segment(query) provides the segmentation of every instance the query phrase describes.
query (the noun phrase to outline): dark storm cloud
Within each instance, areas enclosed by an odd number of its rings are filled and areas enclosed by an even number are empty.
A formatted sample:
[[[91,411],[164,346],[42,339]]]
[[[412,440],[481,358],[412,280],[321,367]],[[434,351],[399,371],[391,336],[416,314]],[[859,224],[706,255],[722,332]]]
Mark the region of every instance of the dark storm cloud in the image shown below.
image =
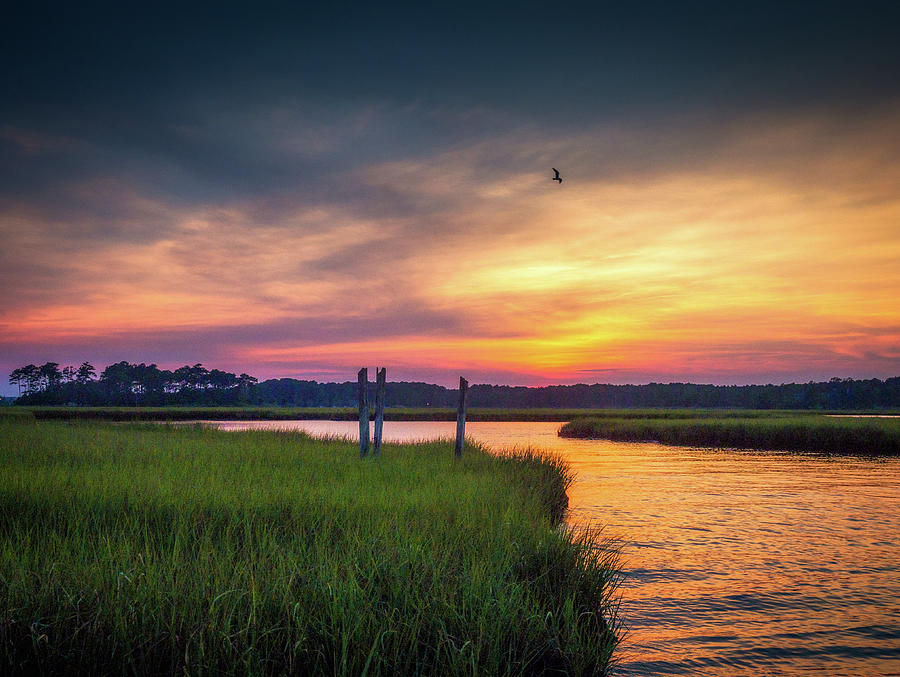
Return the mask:
[[[450,3],[443,7],[401,3],[241,5],[182,6],[74,5],[26,6],[9,14],[2,72],[10,94],[4,107],[10,113],[28,113],[39,126],[50,120],[64,128],[93,122],[126,132],[130,119],[151,117],[160,106],[200,98],[211,108],[244,107],[250,101],[322,100],[332,107],[373,101],[474,104],[507,108],[562,124],[636,109],[738,105],[771,105],[855,96],[881,97],[886,89],[896,90],[895,3],[652,3]]]
[[[360,203],[370,213],[439,211],[432,195],[425,203],[389,186],[348,184],[347,173],[369,164],[425,157],[526,127],[565,135],[627,120],[657,131],[657,158],[692,143],[688,137],[658,131],[685,128],[684,116],[695,115],[694,129],[714,133],[719,121],[754,110],[878,105],[897,97],[900,60],[892,29],[898,14],[893,3],[756,3],[749,5],[657,3],[456,4],[426,9],[417,3],[320,5],[291,4],[130,7],[122,4],[21,6],[9,14],[0,67],[4,84],[0,154],[0,199],[52,212],[51,217],[90,221],[101,237],[126,230],[111,202],[83,198],[83,184],[113,178],[126,189],[175,205],[249,201],[321,203]],[[479,159],[488,172],[504,161],[485,153]]]
[[[341,99],[397,98],[449,99],[459,97],[543,105],[548,114],[565,116],[572,95],[617,106],[636,100],[662,99],[678,91],[686,95],[769,91],[785,95],[798,84],[818,93],[828,81],[845,86],[852,78],[859,92],[895,83],[892,71],[898,60],[893,45],[895,2],[817,2],[724,4],[711,2],[577,3],[453,3],[426,6],[418,3],[286,3],[190,5],[25,5],[9,14],[6,71],[18,90],[33,101],[58,103],[65,96],[76,109],[90,110],[89,100],[126,102],[138,111],[162,91],[190,92],[200,85],[209,93],[235,87],[250,96],[297,91]],[[545,97],[569,94],[553,104]]]

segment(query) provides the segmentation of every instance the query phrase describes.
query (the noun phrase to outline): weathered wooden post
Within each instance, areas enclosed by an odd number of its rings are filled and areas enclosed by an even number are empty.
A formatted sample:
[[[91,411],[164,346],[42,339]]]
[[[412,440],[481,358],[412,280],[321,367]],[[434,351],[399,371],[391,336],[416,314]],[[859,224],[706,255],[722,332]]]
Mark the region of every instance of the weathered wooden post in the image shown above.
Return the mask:
[[[385,392],[386,386],[386,368],[381,368],[376,370],[375,416],[374,429],[374,444],[373,455],[377,457],[380,453],[384,419]]]
[[[459,392],[459,400],[457,416],[457,431],[455,447],[455,455],[457,458],[461,457],[464,443],[465,435],[466,401],[466,396],[468,383],[465,378],[460,377]]]
[[[361,458],[365,458],[368,452],[369,436],[369,418],[368,391],[367,368],[363,367],[358,373],[358,395],[359,417],[360,449]]]

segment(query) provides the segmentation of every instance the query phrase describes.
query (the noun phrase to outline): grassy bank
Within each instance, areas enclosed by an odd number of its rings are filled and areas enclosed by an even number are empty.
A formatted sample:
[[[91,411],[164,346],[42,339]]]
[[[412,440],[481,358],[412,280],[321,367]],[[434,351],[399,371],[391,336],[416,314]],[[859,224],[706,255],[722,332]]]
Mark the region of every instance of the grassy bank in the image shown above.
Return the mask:
[[[557,458],[526,452],[499,457],[468,446],[462,459],[455,460],[446,444],[385,445],[381,459],[360,461],[355,444],[314,440],[302,434],[255,431],[228,433],[194,427],[42,422],[18,418],[0,418],[0,670],[6,674],[395,674],[587,674],[604,672],[616,641],[609,625],[613,576],[610,557],[591,533],[578,535],[557,526],[565,510],[569,471]]]
[[[886,455],[900,455],[900,420],[888,419],[832,418],[814,414],[792,415],[783,413],[769,417],[749,417],[737,415],[708,418],[578,418],[564,425],[559,432],[560,436],[576,438],[601,438],[622,441],[657,441],[665,444],[771,450],[802,451],[841,454]]]

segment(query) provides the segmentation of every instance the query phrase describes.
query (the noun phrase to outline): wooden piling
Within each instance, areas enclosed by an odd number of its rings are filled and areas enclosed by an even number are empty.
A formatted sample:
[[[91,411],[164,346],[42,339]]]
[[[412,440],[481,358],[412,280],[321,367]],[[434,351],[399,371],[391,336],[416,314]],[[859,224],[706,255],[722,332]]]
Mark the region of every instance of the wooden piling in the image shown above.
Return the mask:
[[[363,367],[358,373],[358,396],[359,418],[360,450],[361,458],[365,458],[368,452],[369,438],[369,420],[368,389],[367,368]]]
[[[374,430],[374,444],[373,455],[376,457],[380,455],[384,418],[385,395],[386,383],[386,368],[376,369],[375,415]]]
[[[457,431],[455,447],[455,455],[457,458],[461,457],[465,436],[466,398],[468,383],[466,379],[460,377],[459,392],[459,399],[457,417]]]

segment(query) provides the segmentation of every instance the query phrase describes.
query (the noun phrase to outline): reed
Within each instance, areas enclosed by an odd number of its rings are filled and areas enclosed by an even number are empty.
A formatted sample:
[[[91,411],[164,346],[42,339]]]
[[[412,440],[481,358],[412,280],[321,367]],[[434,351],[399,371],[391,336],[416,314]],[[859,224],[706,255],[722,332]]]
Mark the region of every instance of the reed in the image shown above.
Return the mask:
[[[630,419],[622,418],[578,418],[564,425],[559,432],[561,437],[584,438],[602,438],[620,441],[656,441],[664,444],[859,455],[900,455],[900,421],[891,419],[832,418],[816,414],[796,415],[783,414],[771,417],[747,417],[739,414],[731,417],[681,419],[659,418]]]
[[[193,426],[125,425],[85,422],[40,422],[0,417],[0,672],[7,674],[443,674],[604,674],[617,643],[614,613],[615,553],[590,529],[576,532],[561,525],[571,473],[561,459],[528,449],[495,456],[472,444],[455,460],[447,442],[384,445],[381,458],[361,461],[352,441],[316,440],[297,432],[252,431],[229,433]]]

